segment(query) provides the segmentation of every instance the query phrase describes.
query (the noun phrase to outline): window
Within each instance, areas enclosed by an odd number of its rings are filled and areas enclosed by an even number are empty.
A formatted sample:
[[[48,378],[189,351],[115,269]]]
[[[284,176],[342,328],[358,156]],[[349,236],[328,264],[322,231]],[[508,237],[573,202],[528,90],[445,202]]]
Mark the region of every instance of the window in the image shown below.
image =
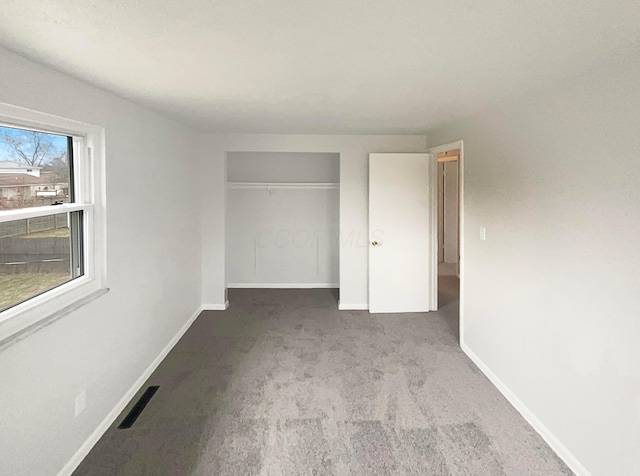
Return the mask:
[[[0,103],[0,346],[26,330],[33,330],[77,307],[105,291],[104,187],[103,132],[100,128]]]

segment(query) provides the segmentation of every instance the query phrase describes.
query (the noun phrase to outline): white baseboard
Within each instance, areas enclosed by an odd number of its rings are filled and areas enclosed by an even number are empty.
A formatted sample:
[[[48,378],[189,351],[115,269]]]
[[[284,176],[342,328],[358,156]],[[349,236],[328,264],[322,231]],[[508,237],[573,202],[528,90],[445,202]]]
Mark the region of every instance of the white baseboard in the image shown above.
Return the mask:
[[[341,310],[368,310],[369,308],[368,303],[360,304],[355,304],[343,303],[340,301],[338,301],[338,309]]]
[[[249,289],[312,289],[339,288],[339,284],[335,283],[231,283],[227,285],[228,288]]]
[[[524,403],[512,392],[465,343],[461,341],[461,348],[465,353],[478,367],[511,404],[540,435],[547,443],[577,476],[591,476],[591,474],[556,436],[546,427]]]
[[[197,310],[171,340],[115,406],[100,424],[87,439],[78,450],[59,472],[57,476],[64,476],[71,475],[84,459],[90,451],[112,424],[118,416],[140,389],[151,375],[193,323],[203,310],[201,305]]]
[[[205,311],[223,311],[228,309],[229,305],[229,301],[228,300],[223,304],[203,304],[202,306],[202,310]]]

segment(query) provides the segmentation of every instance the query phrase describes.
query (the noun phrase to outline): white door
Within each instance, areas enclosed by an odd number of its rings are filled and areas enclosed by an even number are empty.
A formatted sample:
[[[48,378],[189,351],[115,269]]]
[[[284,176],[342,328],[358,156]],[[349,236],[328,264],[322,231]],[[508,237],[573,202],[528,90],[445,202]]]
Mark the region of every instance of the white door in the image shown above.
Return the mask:
[[[432,255],[436,248],[430,241],[431,229],[435,227],[436,219],[431,219],[431,200],[437,200],[436,193],[431,198],[430,173],[430,154],[376,154],[369,154],[369,310],[373,313],[396,312],[422,312],[430,310],[432,263]]]

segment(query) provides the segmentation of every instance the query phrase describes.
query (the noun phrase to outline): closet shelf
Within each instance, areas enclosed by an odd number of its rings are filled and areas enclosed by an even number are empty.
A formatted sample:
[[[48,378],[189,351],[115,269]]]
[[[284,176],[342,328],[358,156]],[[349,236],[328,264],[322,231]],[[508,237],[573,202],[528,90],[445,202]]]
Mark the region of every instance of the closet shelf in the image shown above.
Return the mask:
[[[232,189],[262,189],[266,190],[273,189],[338,189],[340,184],[336,182],[320,183],[321,182],[313,183],[278,183],[256,182],[227,182],[227,188]]]

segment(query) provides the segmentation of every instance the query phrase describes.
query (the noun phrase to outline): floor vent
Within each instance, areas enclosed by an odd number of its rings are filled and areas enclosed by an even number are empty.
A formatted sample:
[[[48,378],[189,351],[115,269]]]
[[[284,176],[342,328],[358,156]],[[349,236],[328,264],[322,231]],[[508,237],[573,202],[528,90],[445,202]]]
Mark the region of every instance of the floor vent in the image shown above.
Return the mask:
[[[124,419],[118,427],[118,429],[126,429],[131,428],[142,412],[151,399],[160,387],[158,386],[149,386],[145,391],[138,401]]]

